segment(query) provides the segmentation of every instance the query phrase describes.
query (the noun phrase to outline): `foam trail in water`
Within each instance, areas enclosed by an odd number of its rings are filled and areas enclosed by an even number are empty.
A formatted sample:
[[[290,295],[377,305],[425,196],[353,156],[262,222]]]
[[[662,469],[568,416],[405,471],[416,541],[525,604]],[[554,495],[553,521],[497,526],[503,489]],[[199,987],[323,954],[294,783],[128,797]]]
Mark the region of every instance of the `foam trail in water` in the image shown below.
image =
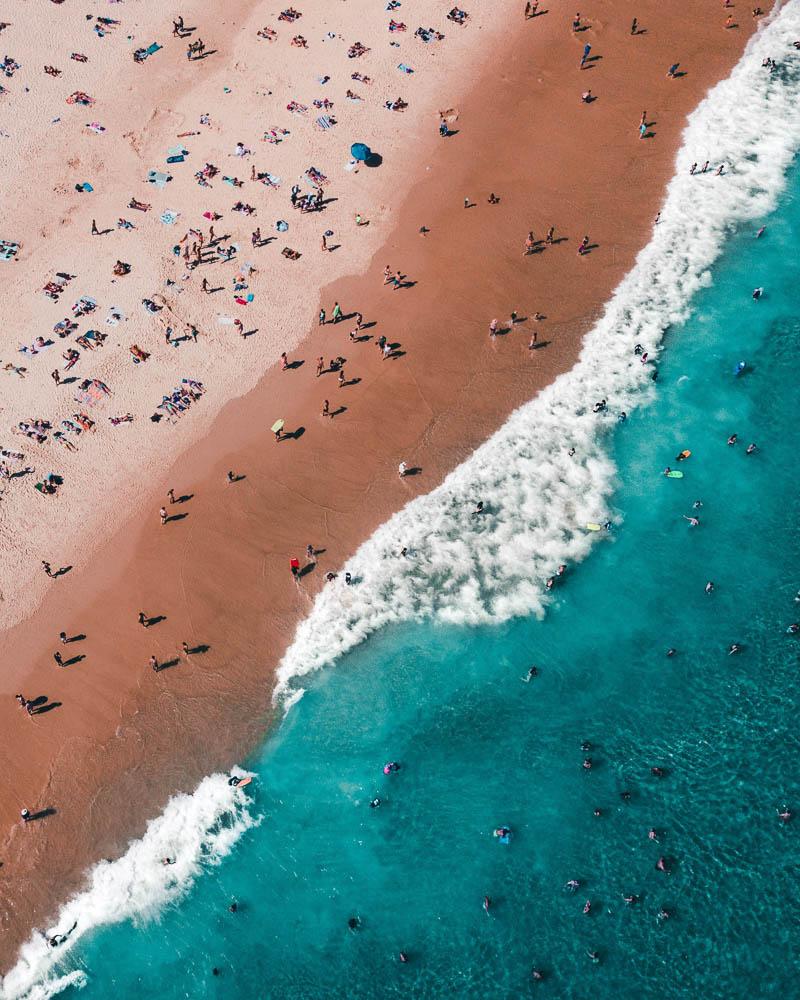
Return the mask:
[[[603,438],[620,415],[652,397],[651,365],[642,365],[632,351],[637,342],[655,359],[666,328],[687,318],[692,295],[711,280],[707,270],[722,250],[730,227],[773,210],[800,139],[800,53],[791,45],[800,35],[800,0],[790,0],[751,40],[731,76],[717,85],[689,118],[658,226],[651,240],[612,297],[601,320],[586,337],[577,365],[510,417],[506,424],[433,492],[412,502],[379,529],[347,563],[357,585],[330,584],[318,597],[279,667],[277,698],[290,696],[292,679],[319,668],[388,623],[425,617],[453,623],[474,625],[503,621],[513,616],[543,613],[548,598],[544,584],[560,564],[574,563],[589,553],[594,536],[584,529],[587,522],[605,522],[613,517],[608,508],[616,470],[603,448]],[[708,159],[714,165],[708,173],[689,176],[690,165]],[[767,55],[782,64],[776,73],[761,65]],[[609,410],[595,415],[592,404],[606,398]],[[479,498],[487,505],[482,516],[470,514]],[[724,162],[725,174],[717,177],[714,168]],[[405,545],[408,557],[397,554]]]
[[[45,1000],[70,986],[85,986],[86,976],[80,969],[64,971],[69,962],[68,954],[82,937],[95,928],[127,919],[140,920],[155,917],[164,906],[181,898],[204,869],[219,862],[228,854],[245,831],[260,821],[249,812],[250,801],[244,791],[230,785],[228,775],[216,774],[203,780],[193,794],[180,794],[171,799],[163,814],[150,822],[143,837],[131,844],[123,857],[116,861],[99,863],[88,873],[88,887],[63,906],[53,927],[44,932],[36,932],[22,948],[16,966],[0,983],[0,996],[5,1000]],[[48,943],[59,934],[67,938],[54,947]],[[242,778],[246,773],[237,769],[233,773]],[[174,864],[164,864],[164,858],[174,859]]]

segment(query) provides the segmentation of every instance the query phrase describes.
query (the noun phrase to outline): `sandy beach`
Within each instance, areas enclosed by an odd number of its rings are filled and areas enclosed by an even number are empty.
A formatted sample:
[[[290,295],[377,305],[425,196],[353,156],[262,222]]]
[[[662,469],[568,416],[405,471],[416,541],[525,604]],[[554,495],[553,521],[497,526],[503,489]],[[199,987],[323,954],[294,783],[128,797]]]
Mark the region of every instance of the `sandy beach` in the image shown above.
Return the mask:
[[[0,509],[4,638],[1,760],[10,779],[0,800],[3,960],[79,881],[89,862],[119,853],[172,793],[243,757],[266,731],[274,669],[320,586],[343,586],[347,557],[395,509],[434,486],[525,401],[574,363],[584,334],[650,234],[687,114],[736,61],[754,24],[747,11],[737,29],[725,30],[726,12],[695,3],[671,13],[649,3],[621,12],[601,2],[572,31],[572,12],[550,10],[526,21],[522,4],[472,8],[463,27],[447,19],[448,3],[432,2],[386,11],[343,2],[304,4],[295,23],[240,3],[214,24],[198,5],[181,13],[197,30],[181,42],[153,3],[63,5],[3,29],[4,49],[20,63],[0,98],[3,239],[20,242],[17,258],[0,262],[5,317],[1,359],[27,371],[2,370],[3,448],[25,454],[9,471],[37,470],[7,481]],[[172,250],[190,227],[208,236],[209,212],[220,243],[200,255],[215,259],[191,270]],[[289,192],[310,167],[324,175],[324,211],[302,213],[290,205]],[[186,378],[203,385],[184,413],[156,409],[166,392]],[[51,332],[83,295],[98,302],[66,339]],[[62,354],[92,327],[108,335],[102,346],[82,347],[76,367],[64,372]],[[31,417],[49,422],[42,445],[5,431]],[[10,182],[26,165],[44,199],[18,199]],[[352,141],[365,141],[382,157],[379,167],[351,167]],[[67,436],[74,452],[52,436],[78,410],[95,426]],[[123,22],[98,39],[83,9]],[[86,405],[72,399],[83,379],[98,379],[112,394],[88,392]],[[51,470],[65,480],[52,496],[32,488]],[[202,35],[213,55],[189,61],[185,45]],[[60,273],[73,275],[55,301],[40,291]],[[17,351],[40,335],[55,343],[29,356]],[[193,177],[208,162],[220,166],[206,188]],[[164,47],[135,64],[131,51],[156,41]],[[96,97],[91,108],[64,103],[77,90]],[[55,581],[43,574],[41,560],[71,569]],[[184,141],[189,157],[167,165],[166,151]],[[150,169],[173,174],[162,189],[146,182]],[[43,34],[52,19],[60,20],[57,52]],[[338,301],[345,318],[318,326],[319,306],[331,317]],[[41,63],[64,71],[42,79],[56,96],[42,96]],[[441,109],[451,109],[447,139],[436,131]],[[413,33],[430,25],[446,36],[425,42]],[[38,703],[30,716],[13,699],[19,692]],[[53,812],[25,826],[20,809]],[[27,99],[38,102],[23,131],[20,113]],[[57,385],[49,374],[56,366],[76,383]],[[371,51],[350,59],[346,49],[358,40]],[[268,428],[283,418],[286,434],[277,442]],[[231,211],[237,200],[256,208],[255,216]],[[400,95],[410,104],[403,112],[384,107]],[[127,208],[130,198],[153,205],[147,213]],[[398,286],[384,282],[385,267],[402,275]],[[130,274],[113,275],[116,260],[130,264]],[[89,62],[69,60],[92,43]],[[301,561],[301,578],[291,579],[291,558]],[[131,345],[150,356],[134,365]],[[238,244],[230,262],[216,251]],[[391,17],[407,30],[386,31]],[[415,474],[398,477],[401,460]],[[336,125],[314,126],[326,114]]]

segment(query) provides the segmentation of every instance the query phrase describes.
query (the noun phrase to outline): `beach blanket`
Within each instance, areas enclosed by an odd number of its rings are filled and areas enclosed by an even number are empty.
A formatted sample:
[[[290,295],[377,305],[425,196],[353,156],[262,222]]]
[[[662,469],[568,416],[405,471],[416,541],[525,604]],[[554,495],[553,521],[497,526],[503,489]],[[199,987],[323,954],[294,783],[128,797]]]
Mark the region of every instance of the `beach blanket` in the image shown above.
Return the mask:
[[[4,240],[0,240],[0,260],[10,260],[15,257],[19,249],[20,244],[13,242]]]
[[[336,124],[336,120],[330,116],[324,115],[316,119],[315,123],[321,130],[328,130]]]
[[[98,386],[94,384],[90,384],[86,389],[82,389],[77,392],[74,397],[74,401],[84,405],[92,407],[104,399],[106,393]]]
[[[160,216],[160,221],[167,225],[174,225],[180,215],[179,211],[166,209]]]
[[[160,188],[164,188],[169,180],[171,180],[171,175],[154,170],[148,170],[147,181]]]

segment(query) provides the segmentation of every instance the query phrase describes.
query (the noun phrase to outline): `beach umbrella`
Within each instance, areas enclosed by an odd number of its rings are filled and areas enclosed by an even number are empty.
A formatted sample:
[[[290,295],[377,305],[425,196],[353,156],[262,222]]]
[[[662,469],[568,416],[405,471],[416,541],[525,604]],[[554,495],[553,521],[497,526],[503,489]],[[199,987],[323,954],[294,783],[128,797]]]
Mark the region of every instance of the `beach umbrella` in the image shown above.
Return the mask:
[[[274,433],[281,432],[285,424],[285,419],[277,419],[270,429]]]
[[[351,147],[351,154],[354,159],[357,160],[366,162],[372,154],[368,146],[362,143],[354,143]]]

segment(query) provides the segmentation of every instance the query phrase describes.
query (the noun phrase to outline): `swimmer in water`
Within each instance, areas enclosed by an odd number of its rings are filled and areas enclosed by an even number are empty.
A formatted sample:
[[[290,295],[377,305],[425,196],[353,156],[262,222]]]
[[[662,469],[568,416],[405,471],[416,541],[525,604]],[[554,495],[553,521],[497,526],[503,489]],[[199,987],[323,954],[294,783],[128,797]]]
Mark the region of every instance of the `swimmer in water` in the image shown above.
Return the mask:
[[[661,871],[668,874],[670,873],[667,859],[662,856],[658,860],[655,866],[657,870]]]
[[[579,888],[581,884],[579,880],[575,879],[569,879],[565,884],[565,888],[566,888],[573,892]]]
[[[664,769],[658,766],[653,766],[655,767],[651,767],[650,771],[653,776],[660,777],[664,777],[665,773]]]
[[[588,741],[582,741],[580,746],[581,752],[589,752],[592,748],[592,744]]]
[[[588,757],[583,760],[582,766],[584,770],[588,770],[592,769],[593,765],[592,758]]]
[[[383,773],[386,775],[399,771],[400,767],[399,763],[392,761],[384,765],[383,769]]]
[[[593,811],[593,815],[597,818],[601,818],[603,814],[602,815],[602,810],[598,807],[596,807]]]
[[[555,577],[551,577],[547,579],[546,584],[546,588],[548,591],[552,589],[555,583]]]
[[[728,649],[728,654],[731,655],[740,652],[742,648],[740,644],[736,643],[732,643]]]
[[[701,500],[697,500],[693,502],[693,509],[700,509],[703,507],[703,503]]]
[[[479,501],[476,505],[475,509],[472,512],[472,516],[476,516],[483,513],[484,507],[483,501]]]
[[[536,981],[542,981],[544,978],[544,973],[539,968],[533,967],[531,974],[532,978]]]
[[[371,800],[369,804],[370,808],[374,809],[380,807],[381,803],[381,799],[377,796]]]
[[[756,239],[760,238],[761,236],[765,231],[766,228],[767,227],[763,226],[757,231],[756,235]]]
[[[792,623],[785,630],[787,634],[792,634],[792,635],[800,633],[800,623]]]
[[[587,949],[586,953],[593,963],[600,963],[601,959],[600,952],[593,950],[589,950]]]
[[[624,790],[620,793],[620,797],[622,801],[630,801],[632,797],[631,792],[626,790]]]
[[[688,521],[691,527],[699,526],[700,523],[698,518],[693,516],[682,515],[682,517]]]
[[[658,913],[658,920],[663,921],[669,919],[672,915],[672,911],[664,907],[661,907]]]
[[[648,831],[648,839],[655,842],[658,842],[658,834],[656,828],[650,828]]]
[[[734,434],[730,435],[727,441],[728,446],[733,446],[737,443],[738,436],[735,432]]]
[[[785,805],[779,810],[777,814],[779,819],[783,822],[789,822],[793,818],[793,814],[789,808]]]
[[[505,826],[498,828],[493,831],[493,836],[497,838],[502,838],[510,836],[510,828],[504,827]]]
[[[666,652],[666,656],[668,657],[672,657],[676,654],[677,650],[675,648],[671,647]]]
[[[482,905],[484,911],[488,916],[491,905],[491,898],[485,895],[483,899],[483,903]]]
[[[353,916],[348,919],[348,928],[352,931],[358,930],[360,927],[360,918],[356,916]]]
[[[162,864],[165,865],[174,865],[175,863],[175,858],[165,857],[163,858],[162,859]]]
[[[749,455],[753,454],[757,449],[757,445],[754,443],[749,443],[746,449],[746,454]]]
[[[752,297],[753,301],[758,301],[762,297],[763,293],[763,288],[760,287],[753,290]]]
[[[590,914],[591,910],[591,900],[586,900],[584,904],[582,912],[586,915]]]
[[[631,894],[623,897],[624,902],[629,905],[633,905],[638,902],[639,898],[636,894]]]
[[[557,576],[562,576],[566,570],[566,565],[564,564],[560,564],[557,569]]]
[[[526,676],[520,679],[524,682],[528,683],[534,678],[538,676],[538,668],[534,665],[529,668]]]
[[[713,581],[708,581],[705,586],[705,594],[709,594],[713,592],[715,588]]]
[[[398,957],[399,961],[404,964],[408,963],[409,959],[407,953],[400,951]]]

